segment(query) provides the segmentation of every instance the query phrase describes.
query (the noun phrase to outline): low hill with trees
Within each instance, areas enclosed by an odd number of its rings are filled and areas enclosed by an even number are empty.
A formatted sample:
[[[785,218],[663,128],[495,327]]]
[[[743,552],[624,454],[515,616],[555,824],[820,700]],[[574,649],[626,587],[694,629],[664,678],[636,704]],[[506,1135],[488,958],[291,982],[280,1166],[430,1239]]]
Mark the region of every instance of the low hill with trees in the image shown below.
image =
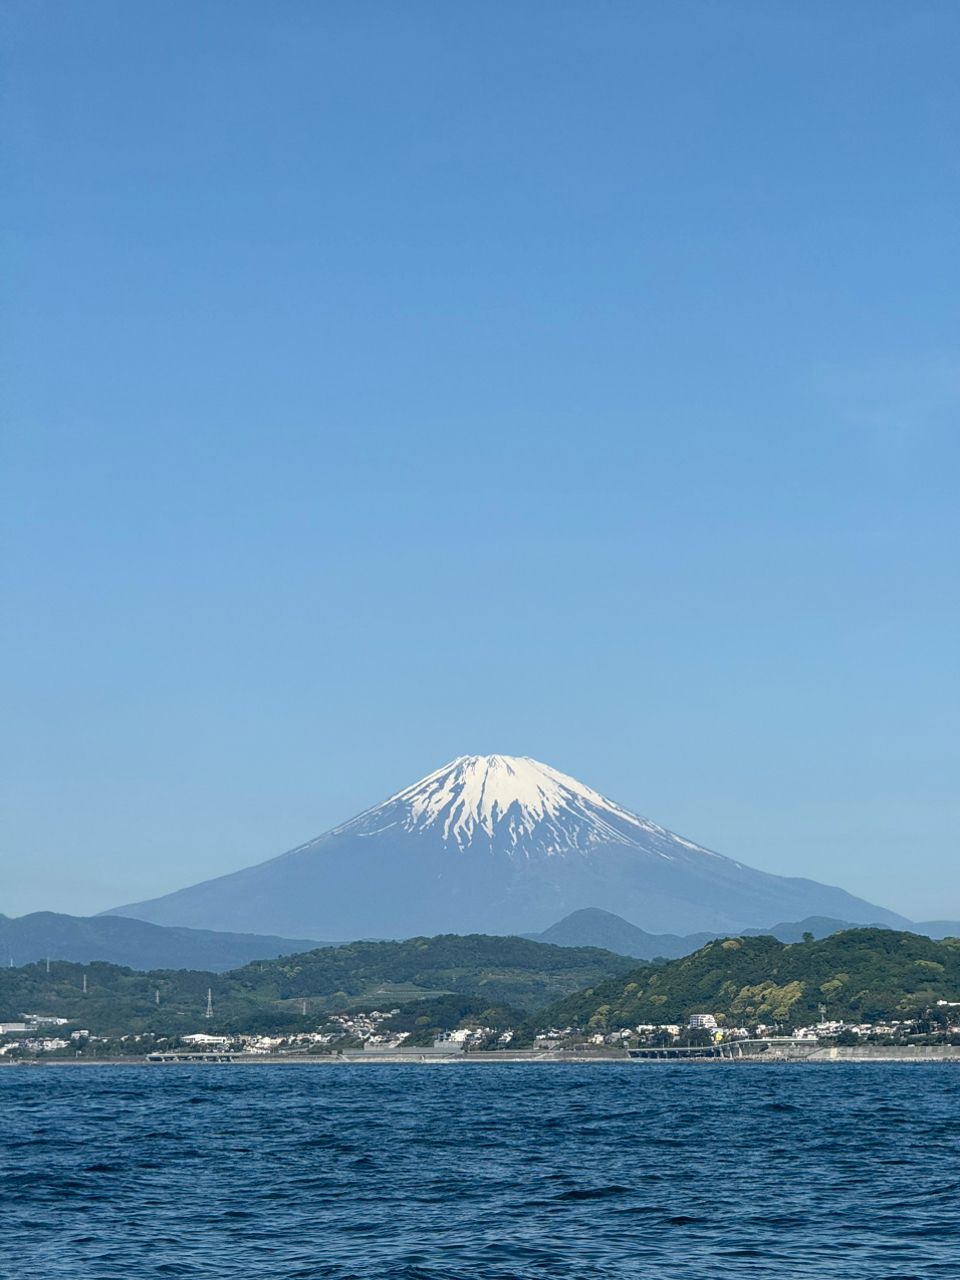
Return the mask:
[[[603,950],[554,946],[518,938],[444,935],[401,942],[358,943],[261,961],[221,974],[198,970],[139,971],[103,963],[80,965],[56,961],[0,970],[0,1022],[16,1022],[25,1014],[62,1018],[99,1036],[178,1036],[201,1030],[219,1034],[307,1032],[335,1013],[358,1009],[400,1010],[384,1029],[426,1036],[469,1018],[494,1028],[512,1028],[527,1042],[537,1029],[575,1027],[586,1033],[652,1024],[685,1023],[692,1013],[710,1012],[726,1027],[778,1024],[783,1028],[817,1022],[821,1005],[830,1019],[855,1022],[918,1018],[942,1002],[960,1002],[960,939],[940,941],[886,929],[855,929],[816,941],[810,932],[802,942],[782,943],[771,937],[743,937],[712,941],[693,954],[673,961],[641,965]],[[205,1017],[209,991],[213,1016]]]
[[[810,933],[803,941],[784,944],[771,937],[741,937],[710,942],[692,955],[658,966],[644,966],[556,1002],[541,1012],[541,1018],[550,1024],[604,1030],[638,1025],[683,1022],[694,1012],[710,1012],[729,1025],[771,1024],[800,1025],[817,1021],[821,1004],[831,1019],[861,1021],[914,1016],[940,1001],[960,1001],[960,941],[953,939],[939,942],[911,933],[880,929],[853,929],[816,941]]]
[[[551,1001],[628,969],[632,961],[598,949],[558,947],[517,938],[445,935],[397,942],[361,942],[255,962],[227,973],[187,970],[138,971],[105,963],[82,965],[56,961],[13,968],[0,969],[0,1022],[15,1021],[26,1012],[62,1017],[95,1033],[115,1035],[151,1031],[168,1036],[196,1030],[263,1031],[301,1028],[328,1012],[367,1005],[393,1006],[443,995],[473,996],[490,1004],[514,1006],[528,1013]],[[205,1018],[208,990],[212,997],[213,1018]]]

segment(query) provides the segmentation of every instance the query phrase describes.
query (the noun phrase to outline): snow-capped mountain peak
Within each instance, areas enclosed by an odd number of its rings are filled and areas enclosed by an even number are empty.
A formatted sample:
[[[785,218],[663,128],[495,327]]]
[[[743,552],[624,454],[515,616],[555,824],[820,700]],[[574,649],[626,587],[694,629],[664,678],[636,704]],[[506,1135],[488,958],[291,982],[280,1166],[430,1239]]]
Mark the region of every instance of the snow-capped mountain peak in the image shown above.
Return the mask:
[[[622,915],[651,933],[730,932],[818,915],[849,921],[903,925],[903,919],[830,886],[767,874],[708,850],[634,814],[571,777],[526,756],[462,756],[323,835],[261,863],[151,901],[119,908],[114,912],[164,924],[320,938],[400,938],[451,932],[509,934],[543,930],[570,912],[590,907]]]
[[[375,834],[394,826],[410,833],[432,832],[463,850],[478,841],[511,852],[558,854],[570,851],[584,852],[596,844],[647,845],[651,836],[668,836],[664,829],[636,816],[575,779],[529,757],[490,755],[459,757],[337,829],[337,833]],[[683,841],[690,850],[700,848]]]

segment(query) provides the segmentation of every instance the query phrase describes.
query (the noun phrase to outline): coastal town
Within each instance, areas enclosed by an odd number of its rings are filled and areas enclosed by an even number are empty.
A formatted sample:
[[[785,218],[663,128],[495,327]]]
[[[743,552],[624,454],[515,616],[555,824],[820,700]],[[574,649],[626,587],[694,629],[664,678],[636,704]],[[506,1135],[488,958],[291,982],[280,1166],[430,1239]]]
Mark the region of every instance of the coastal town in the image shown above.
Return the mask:
[[[280,1033],[216,1033],[200,1030],[177,1036],[164,1036],[146,1032],[117,1036],[101,1036],[52,1014],[24,1013],[18,1021],[0,1023],[0,1062],[65,1059],[193,1057],[289,1058],[361,1053],[374,1058],[378,1055],[494,1053],[498,1051],[595,1054],[621,1056],[657,1050],[678,1051],[790,1042],[799,1046],[960,1046],[960,1002],[942,1002],[924,1018],[853,1023],[824,1018],[813,1024],[793,1027],[762,1023],[746,1026],[729,1026],[711,1012],[693,1012],[684,1023],[644,1024],[608,1031],[562,1026],[502,1028],[474,1023],[439,1032],[427,1043],[414,1033],[389,1029],[402,1010],[398,1008],[344,1012],[330,1015],[314,1030]]]

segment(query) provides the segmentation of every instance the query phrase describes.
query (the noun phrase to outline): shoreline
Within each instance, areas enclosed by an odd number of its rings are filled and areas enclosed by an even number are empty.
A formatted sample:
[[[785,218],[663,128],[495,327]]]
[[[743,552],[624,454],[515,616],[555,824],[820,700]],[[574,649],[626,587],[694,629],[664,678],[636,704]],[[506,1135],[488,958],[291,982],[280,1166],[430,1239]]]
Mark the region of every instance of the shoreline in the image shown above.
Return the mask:
[[[0,1068],[85,1068],[122,1066],[164,1068],[188,1066],[248,1066],[457,1065],[486,1064],[517,1065],[546,1063],[564,1065],[629,1063],[635,1066],[660,1067],[667,1065],[730,1066],[850,1063],[906,1063],[919,1064],[960,1063],[960,1046],[849,1047],[825,1046],[812,1050],[744,1055],[740,1058],[692,1057],[631,1058],[625,1053],[582,1053],[550,1051],[481,1051],[461,1053],[438,1053],[425,1049],[422,1053],[360,1052],[314,1055],[238,1055],[229,1057],[192,1055],[160,1060],[139,1056],[0,1060]]]

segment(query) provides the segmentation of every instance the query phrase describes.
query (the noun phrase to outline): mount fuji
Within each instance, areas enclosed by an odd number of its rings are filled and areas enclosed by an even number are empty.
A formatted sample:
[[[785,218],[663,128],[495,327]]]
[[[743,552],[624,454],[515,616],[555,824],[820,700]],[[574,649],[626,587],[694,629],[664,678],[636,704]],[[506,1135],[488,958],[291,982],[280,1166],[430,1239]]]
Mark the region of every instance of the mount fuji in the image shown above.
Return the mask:
[[[505,934],[543,930],[567,913],[589,906],[613,911],[654,932],[735,931],[808,916],[830,916],[853,922],[907,926],[906,919],[840,890],[807,879],[782,877],[758,871],[685,839],[633,813],[576,780],[528,757],[463,756],[325,834],[266,862],[154,899],[106,912],[166,925],[311,937],[371,938],[478,932]]]

